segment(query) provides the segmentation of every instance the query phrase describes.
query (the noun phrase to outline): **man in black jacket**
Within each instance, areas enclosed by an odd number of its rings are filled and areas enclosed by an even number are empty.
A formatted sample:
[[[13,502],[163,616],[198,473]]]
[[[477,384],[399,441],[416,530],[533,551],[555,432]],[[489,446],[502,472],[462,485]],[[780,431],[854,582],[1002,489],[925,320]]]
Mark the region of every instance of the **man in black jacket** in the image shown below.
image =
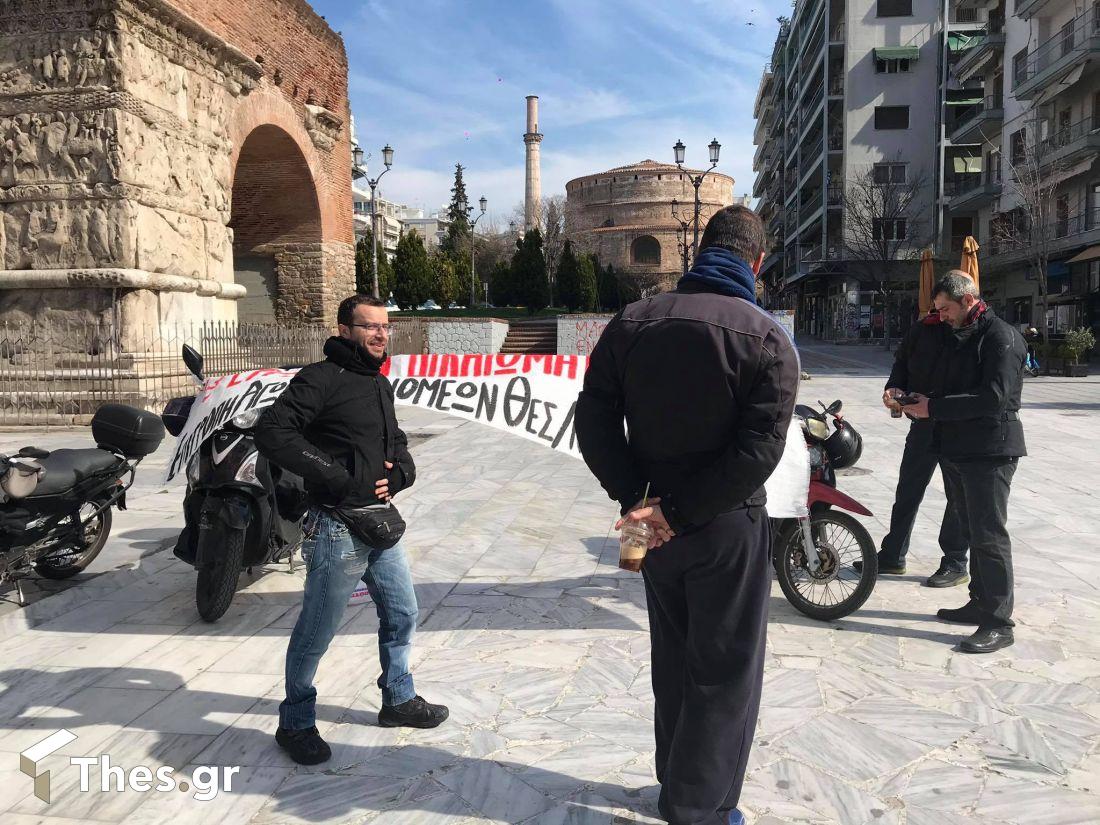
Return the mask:
[[[365,582],[378,612],[382,702],[379,725],[434,728],[447,718],[447,708],[425,702],[415,691],[408,665],[418,609],[408,562],[400,544],[385,550],[367,546],[333,513],[333,507],[352,508],[386,503],[415,481],[415,466],[395,415],[392,386],[379,372],[385,361],[390,326],[383,303],[359,294],[343,301],[338,310],[339,336],[328,339],[323,350],[328,360],[304,367],[265,414],[256,430],[257,447],[272,462],[303,477],[310,502],[303,555],[308,565],[302,609],[291,636],[286,663],[286,699],[282,702],[276,740],[297,763],[314,764],[326,761],[332,753],[315,728],[316,690],[312,684],[320,661],[340,625],[350,596],[360,579]]]
[[[930,418],[933,425],[932,449],[944,458],[942,464],[949,500],[955,501],[971,553],[970,601],[962,608],[937,611],[941,619],[979,626],[976,632],[961,643],[960,649],[970,653],[989,653],[1013,644],[1013,577],[1010,538],[1007,529],[1007,506],[1011,484],[1019,459],[1026,454],[1023,429],[1019,414],[1026,346],[1019,332],[993,314],[981,299],[975,284],[963,272],[950,272],[933,290],[933,301],[942,318],[953,328],[949,354],[943,364],[942,396],[930,399],[923,396],[906,411],[917,418]]]
[[[801,372],[793,342],[774,320],[755,305],[754,281],[763,260],[766,241],[761,219],[745,207],[729,207],[716,213],[706,227],[694,266],[674,290],[631,304],[610,322],[593,351],[576,411],[577,442],[588,466],[628,519],[649,521],[657,533],[642,569],[649,608],[660,811],[670,823],[743,822],[737,806],[759,707],[771,578],[770,537],[763,486],[781,458]],[[640,507],[648,484],[653,507]]]
[[[939,457],[931,452],[932,424],[928,419],[913,419],[906,439],[888,534],[882,540],[878,561],[879,574],[902,575],[907,571],[905,561],[915,520],[926,490],[940,462]],[[951,326],[942,322],[934,311],[912,327],[897,349],[893,367],[883,395],[883,403],[888,408],[895,408],[897,396],[916,392],[931,397],[938,396],[937,386],[941,378],[942,364],[951,336]],[[925,582],[928,587],[946,587],[967,583],[967,547],[958,519],[957,510],[949,499],[941,524],[939,543],[943,556],[938,568]]]

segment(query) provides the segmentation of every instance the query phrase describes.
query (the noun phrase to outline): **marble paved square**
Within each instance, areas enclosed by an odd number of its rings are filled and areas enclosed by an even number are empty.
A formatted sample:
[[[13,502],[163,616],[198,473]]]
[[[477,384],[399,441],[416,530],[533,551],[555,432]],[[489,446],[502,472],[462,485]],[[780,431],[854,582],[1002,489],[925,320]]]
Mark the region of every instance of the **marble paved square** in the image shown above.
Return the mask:
[[[31,588],[31,607],[0,609],[0,819],[7,825],[113,822],[146,825],[329,823],[616,823],[658,821],[652,760],[652,710],[645,601],[640,578],[616,569],[617,547],[607,538],[615,510],[581,463],[473,424],[406,409],[402,415],[415,440],[421,480],[399,502],[411,525],[407,540],[422,609],[413,665],[420,693],[451,706],[452,720],[434,732],[391,731],[374,725],[379,703],[373,605],[353,606],[320,672],[319,727],[334,747],[332,762],[309,770],[291,764],[271,741],[281,690],[281,656],[297,611],[302,575],[275,568],[244,577],[234,608],[215,626],[201,624],[193,607],[193,575],[164,548],[181,526],[180,487],[160,484],[165,448],[142,466],[130,511],[117,514],[113,539],[93,568],[66,587]],[[1100,380],[1028,379],[1023,412],[1030,451],[1016,477],[1009,511],[1017,574],[1017,645],[990,657],[969,657],[954,651],[961,629],[935,621],[936,608],[961,604],[966,594],[920,587],[939,559],[935,539],[944,501],[938,477],[918,518],[907,576],[882,579],[863,610],[844,620],[822,624],[801,617],[773,587],[764,701],[741,805],[757,825],[1095,825],[1100,819],[1100,554],[1099,437]],[[877,542],[885,532],[905,430],[878,405],[888,357],[873,348],[805,346],[802,401],[843,399],[848,417],[865,435],[862,465],[840,483],[876,514],[864,522]],[[108,752],[116,765],[242,766],[232,790],[203,803],[188,793],[80,792],[68,755]],[[40,765],[55,772],[53,802],[42,803],[18,767],[18,751],[63,726],[79,739]],[[33,441],[49,448],[81,439],[79,431],[0,432],[0,450]]]

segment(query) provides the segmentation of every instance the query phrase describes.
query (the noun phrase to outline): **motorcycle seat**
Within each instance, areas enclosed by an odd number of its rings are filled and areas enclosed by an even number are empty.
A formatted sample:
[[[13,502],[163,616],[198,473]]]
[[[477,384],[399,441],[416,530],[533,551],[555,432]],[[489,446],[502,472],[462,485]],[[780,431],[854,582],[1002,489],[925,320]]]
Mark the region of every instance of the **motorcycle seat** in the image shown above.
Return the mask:
[[[38,461],[46,471],[30,498],[59,494],[74,487],[83,480],[97,473],[109,470],[123,463],[123,459],[108,451],[96,448],[55,450],[47,457]]]

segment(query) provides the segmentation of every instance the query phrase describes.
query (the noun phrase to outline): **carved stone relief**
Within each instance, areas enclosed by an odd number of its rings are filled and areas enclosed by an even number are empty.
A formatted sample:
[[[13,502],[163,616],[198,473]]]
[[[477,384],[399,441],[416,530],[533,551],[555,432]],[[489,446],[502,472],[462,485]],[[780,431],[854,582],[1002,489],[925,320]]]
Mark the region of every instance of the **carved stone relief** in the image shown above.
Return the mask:
[[[46,269],[134,265],[134,239],[132,209],[126,202],[90,199],[82,200],[27,201],[0,205],[0,239],[3,243],[0,253],[3,269]]]
[[[343,124],[343,120],[324,107],[311,104],[306,105],[305,125],[307,132],[315,145],[324,151],[330,150],[337,143]]]
[[[119,151],[115,115],[107,110],[88,110],[81,112],[26,113],[0,118],[0,187],[39,183],[79,183],[89,187],[117,182]]]

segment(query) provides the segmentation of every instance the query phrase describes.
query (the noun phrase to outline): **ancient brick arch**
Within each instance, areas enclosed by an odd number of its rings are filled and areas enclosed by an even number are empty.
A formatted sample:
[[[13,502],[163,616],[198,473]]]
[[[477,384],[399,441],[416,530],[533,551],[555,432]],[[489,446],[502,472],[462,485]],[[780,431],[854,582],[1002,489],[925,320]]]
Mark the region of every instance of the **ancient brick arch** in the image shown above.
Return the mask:
[[[0,319],[117,318],[130,325],[235,319],[245,291],[234,272],[238,255],[264,247],[278,267],[272,312],[284,322],[334,321],[336,305],[354,286],[347,63],[342,40],[303,0],[256,0],[246,3],[193,0],[8,0],[0,5]],[[280,210],[261,167],[279,155],[303,197]],[[264,230],[239,218],[262,202],[273,225]]]

